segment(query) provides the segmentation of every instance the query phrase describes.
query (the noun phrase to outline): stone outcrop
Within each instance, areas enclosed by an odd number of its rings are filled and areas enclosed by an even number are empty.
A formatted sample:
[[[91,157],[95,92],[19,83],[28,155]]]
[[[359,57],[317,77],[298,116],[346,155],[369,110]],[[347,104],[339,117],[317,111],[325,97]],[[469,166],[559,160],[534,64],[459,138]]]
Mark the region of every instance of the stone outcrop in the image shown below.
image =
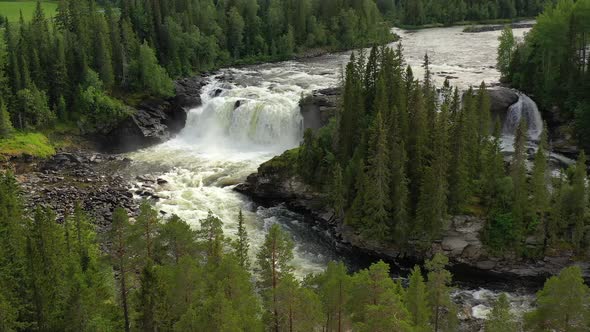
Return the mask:
[[[158,99],[149,99],[140,103],[133,115],[126,119],[107,134],[97,137],[101,148],[109,152],[126,152],[146,147],[164,142],[183,129],[186,122],[188,109],[201,105],[200,91],[207,81],[205,77],[197,76],[190,78],[185,78],[175,81],[176,95],[172,98],[166,100]]]
[[[315,91],[310,95],[302,99],[299,104],[300,106],[300,110],[304,120],[304,129],[309,129],[316,130],[328,124],[329,120],[335,115],[340,101],[341,93],[341,88],[329,88]]]
[[[492,115],[495,119],[500,119],[501,123],[503,123],[506,117],[509,108],[518,101],[519,97],[516,91],[508,88],[502,87],[494,87],[487,90],[490,96],[491,108],[490,108]]]

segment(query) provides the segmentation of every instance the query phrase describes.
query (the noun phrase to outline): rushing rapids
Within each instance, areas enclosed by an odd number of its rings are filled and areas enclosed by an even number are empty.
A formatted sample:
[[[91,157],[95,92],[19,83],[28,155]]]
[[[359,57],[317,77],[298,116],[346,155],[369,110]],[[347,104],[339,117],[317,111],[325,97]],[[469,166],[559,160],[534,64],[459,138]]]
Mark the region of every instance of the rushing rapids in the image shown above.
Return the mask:
[[[223,219],[226,234],[231,237],[236,234],[238,210],[243,209],[250,238],[252,259],[262,243],[267,230],[272,223],[278,223],[291,234],[296,244],[294,265],[298,276],[321,271],[331,259],[349,261],[350,257],[342,256],[315,231],[303,223],[303,217],[280,206],[269,208],[258,207],[243,196],[233,191],[233,186],[242,181],[262,163],[290,148],[297,146],[301,138],[302,119],[298,104],[302,96],[314,90],[338,85],[343,67],[349,59],[349,53],[339,53],[312,59],[254,66],[243,69],[226,69],[211,77],[209,83],[202,91],[203,106],[189,111],[187,125],[174,140],[132,154],[133,164],[129,170],[135,174],[155,173],[168,182],[155,193],[161,198],[156,205],[165,214],[177,214],[196,228],[209,211]],[[494,68],[498,31],[464,35],[459,27],[408,32],[396,30],[402,37],[407,62],[420,78],[423,54],[429,52],[435,81],[439,84],[446,78],[462,89],[478,85],[482,80],[492,84],[499,79],[499,73]],[[498,293],[483,289],[462,288],[456,292],[455,299],[464,306],[464,317],[483,318]],[[524,116],[536,127],[530,132],[533,139],[538,137],[542,122],[525,95],[521,95],[520,106],[512,108],[515,114],[510,119]],[[530,303],[530,293],[513,291],[510,295],[515,311],[525,311]]]

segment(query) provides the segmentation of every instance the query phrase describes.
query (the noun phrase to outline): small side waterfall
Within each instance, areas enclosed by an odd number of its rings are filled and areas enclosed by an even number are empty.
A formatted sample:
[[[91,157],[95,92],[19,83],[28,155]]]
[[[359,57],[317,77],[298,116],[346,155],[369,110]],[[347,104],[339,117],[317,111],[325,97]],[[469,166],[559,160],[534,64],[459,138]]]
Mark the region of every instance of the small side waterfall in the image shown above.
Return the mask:
[[[522,93],[518,93],[519,97],[518,101],[510,107],[505,121],[503,127],[503,133],[507,135],[514,135],[520,122],[523,118],[527,121],[529,138],[534,141],[538,141],[543,130],[543,120],[536,104],[530,97]]]

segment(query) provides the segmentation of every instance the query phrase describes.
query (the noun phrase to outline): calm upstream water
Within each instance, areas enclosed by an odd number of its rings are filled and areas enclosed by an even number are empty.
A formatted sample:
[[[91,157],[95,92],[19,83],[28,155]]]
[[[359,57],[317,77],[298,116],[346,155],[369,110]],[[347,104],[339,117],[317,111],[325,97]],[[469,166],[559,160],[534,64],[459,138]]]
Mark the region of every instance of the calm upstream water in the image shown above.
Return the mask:
[[[270,225],[278,223],[291,234],[296,244],[294,265],[298,276],[322,271],[330,260],[349,260],[342,257],[313,230],[303,223],[301,216],[281,206],[269,208],[258,207],[242,195],[233,191],[233,187],[242,181],[262,163],[290,148],[297,146],[301,138],[302,118],[299,112],[298,103],[302,96],[316,89],[338,86],[341,79],[341,73],[351,53],[339,53],[306,60],[259,65],[238,69],[225,69],[210,78],[209,84],[202,91],[203,106],[190,110],[186,128],[174,139],[166,143],[130,154],[134,161],[130,170],[136,174],[156,174],[169,182],[156,192],[163,198],[156,204],[157,208],[169,214],[177,214],[196,227],[209,210],[223,220],[226,234],[232,237],[236,232],[238,211],[243,208],[251,241],[252,258],[260,246]],[[422,63],[425,52],[429,54],[432,70],[438,85],[448,78],[461,89],[478,85],[483,81],[489,84],[498,82],[499,72],[494,68],[499,31],[470,34],[462,32],[462,26],[414,31],[393,30],[401,36],[407,63],[413,67],[416,77],[423,77]],[[491,299],[496,297],[497,293],[483,289],[462,289],[456,292],[457,300],[464,305],[467,316],[484,317]],[[515,292],[511,294],[515,308],[526,309],[530,302],[530,295]],[[526,30],[514,30],[517,37],[522,38]]]

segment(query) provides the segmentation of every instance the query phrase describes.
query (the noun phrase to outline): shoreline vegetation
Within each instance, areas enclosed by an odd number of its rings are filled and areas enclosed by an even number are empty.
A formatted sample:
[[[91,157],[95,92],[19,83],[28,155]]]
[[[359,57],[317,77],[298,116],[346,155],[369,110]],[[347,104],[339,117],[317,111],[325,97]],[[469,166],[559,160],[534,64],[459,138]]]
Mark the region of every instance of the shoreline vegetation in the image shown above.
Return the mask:
[[[398,22],[393,24],[395,28],[398,28],[405,30],[419,30],[435,28],[444,28],[462,26],[486,26],[505,25],[509,25],[521,23],[535,20],[535,17],[521,17],[523,18],[507,19],[492,19],[469,21],[463,21],[455,22],[450,24],[436,23],[420,25],[419,26],[402,24]]]

